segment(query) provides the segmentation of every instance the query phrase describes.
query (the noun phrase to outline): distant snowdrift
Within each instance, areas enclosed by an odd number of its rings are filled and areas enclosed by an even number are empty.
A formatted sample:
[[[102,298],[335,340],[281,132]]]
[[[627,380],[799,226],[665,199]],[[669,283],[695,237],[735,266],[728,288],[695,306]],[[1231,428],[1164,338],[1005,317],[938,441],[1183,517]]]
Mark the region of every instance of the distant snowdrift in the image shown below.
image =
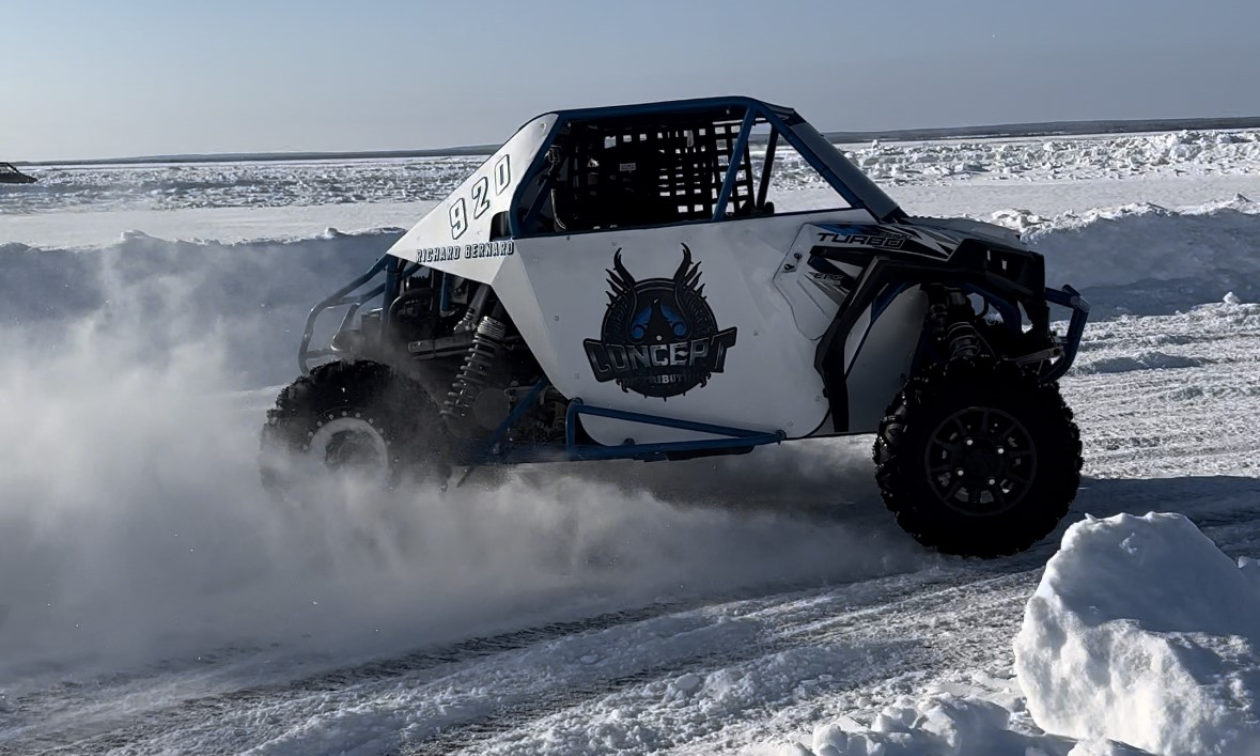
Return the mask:
[[[329,205],[353,203],[409,202],[442,199],[487,157],[466,157],[357,160],[163,164],[159,163],[111,166],[52,166],[35,169],[40,183],[18,187],[5,195],[0,212],[33,213],[92,210],[172,210],[194,208],[246,208]]]
[[[1260,751],[1260,577],[1234,563],[1180,514],[1152,514],[1142,517],[1124,515],[1074,524],[1065,534],[1060,552],[1048,563],[1039,588],[1027,605],[1023,627],[1015,641],[1016,670],[1034,720],[1048,731],[1071,737],[1109,737],[1164,756],[1194,756],[1208,753],[1253,756]]]
[[[877,143],[850,151],[848,156],[875,180],[896,185],[946,182],[978,178],[1020,181],[1147,178],[1245,173],[1260,160],[1260,132],[1248,131],[1187,131],[1117,136],[1089,136],[1040,139],[969,139],[885,144]]]
[[[31,169],[41,179],[37,185],[8,187],[0,212],[37,213],[71,210],[168,210],[214,207],[252,208],[425,201],[441,199],[487,158],[480,155],[427,158],[316,160],[90,166],[51,166]],[[842,145],[849,157],[877,182],[892,187],[924,185],[941,186],[987,182],[1000,186],[1027,182],[1167,178],[1247,174],[1260,159],[1260,131],[1240,130],[1041,138],[959,139]],[[805,169],[799,155],[780,145],[775,191],[790,191],[820,185],[817,172]]]

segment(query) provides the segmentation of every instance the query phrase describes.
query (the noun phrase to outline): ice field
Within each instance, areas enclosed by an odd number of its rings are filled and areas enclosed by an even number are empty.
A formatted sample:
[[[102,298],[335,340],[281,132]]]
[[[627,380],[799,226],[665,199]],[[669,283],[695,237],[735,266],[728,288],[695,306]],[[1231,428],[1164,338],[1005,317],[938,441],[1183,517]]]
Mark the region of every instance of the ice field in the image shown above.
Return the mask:
[[[1076,366],[1061,383],[1085,439],[1085,478],[1071,514],[1055,534],[1022,555],[985,562],[930,554],[898,529],[872,482],[869,437],[775,446],[732,461],[526,468],[501,486],[379,495],[334,491],[299,513],[279,508],[260,491],[255,464],[259,428],[278,387],[295,377],[297,344],[308,308],[366,267],[480,161],[477,157],[30,168],[41,183],[0,189],[0,754],[715,754],[1051,756],[1260,754],[1260,479],[1260,179],[1260,131],[955,140],[843,146],[912,215],[965,215],[1018,229],[1047,258],[1048,284],[1074,284],[1095,306]],[[785,210],[815,190],[803,173],[784,171],[774,191]]]

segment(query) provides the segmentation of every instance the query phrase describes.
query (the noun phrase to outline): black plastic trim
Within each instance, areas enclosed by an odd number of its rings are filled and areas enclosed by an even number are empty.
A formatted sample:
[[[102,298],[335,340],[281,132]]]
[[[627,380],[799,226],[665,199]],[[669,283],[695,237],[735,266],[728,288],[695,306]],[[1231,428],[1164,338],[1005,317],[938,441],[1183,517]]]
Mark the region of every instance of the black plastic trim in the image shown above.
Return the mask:
[[[1049,307],[1045,300],[1044,259],[1036,252],[968,238],[962,242],[948,261],[914,260],[898,259],[895,253],[876,253],[846,300],[842,309],[822,337],[816,351],[815,366],[822,378],[835,433],[849,433],[849,401],[844,362],[844,343],[860,317],[889,286],[936,284],[951,286],[968,285],[981,292],[991,292],[996,296],[1021,304],[1027,313],[1034,330],[1049,339]],[[995,266],[1011,276],[1000,275]]]

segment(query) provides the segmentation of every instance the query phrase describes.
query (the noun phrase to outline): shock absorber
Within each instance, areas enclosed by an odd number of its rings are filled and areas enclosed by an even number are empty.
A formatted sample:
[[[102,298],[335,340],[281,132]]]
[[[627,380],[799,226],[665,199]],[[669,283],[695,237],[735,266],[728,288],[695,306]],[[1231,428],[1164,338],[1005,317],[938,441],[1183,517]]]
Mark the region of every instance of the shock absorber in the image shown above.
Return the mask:
[[[979,356],[983,350],[983,343],[977,330],[970,322],[959,320],[949,326],[946,336],[949,347],[949,357],[950,361],[970,359]]]
[[[938,300],[933,300],[929,307],[928,316],[928,321],[932,337],[937,340],[944,340],[948,324],[949,308],[945,302]]]
[[[478,395],[487,387],[503,346],[503,342],[507,334],[505,324],[487,315],[478,324],[464,362],[454,381],[440,414],[449,420],[459,421],[467,417]]]
[[[927,318],[933,338],[943,345],[946,350],[945,358],[949,360],[970,359],[978,356],[985,351],[984,341],[971,321],[973,311],[966,295],[958,290],[935,286],[929,288],[930,305]]]

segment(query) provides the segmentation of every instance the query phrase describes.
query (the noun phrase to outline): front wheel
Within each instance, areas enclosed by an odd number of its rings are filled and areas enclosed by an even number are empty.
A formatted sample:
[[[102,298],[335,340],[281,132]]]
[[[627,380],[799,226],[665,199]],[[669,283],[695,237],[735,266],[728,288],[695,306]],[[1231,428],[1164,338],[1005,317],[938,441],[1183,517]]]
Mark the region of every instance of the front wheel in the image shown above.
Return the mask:
[[[980,360],[950,362],[912,380],[893,402],[881,424],[874,450],[878,481],[884,501],[902,527],[922,543],[947,553],[981,557],[997,557],[1022,551],[1050,533],[1066,514],[1079,486],[1082,462],[1079,432],[1056,384],[1039,385],[1035,377],[1012,364]]]
[[[438,410],[420,387],[383,364],[367,361],[326,363],[282,390],[262,432],[260,466],[264,487],[272,494],[285,499],[300,485],[315,483],[321,475],[352,477],[371,487],[381,489],[394,488],[406,474],[433,480],[450,473]]]

